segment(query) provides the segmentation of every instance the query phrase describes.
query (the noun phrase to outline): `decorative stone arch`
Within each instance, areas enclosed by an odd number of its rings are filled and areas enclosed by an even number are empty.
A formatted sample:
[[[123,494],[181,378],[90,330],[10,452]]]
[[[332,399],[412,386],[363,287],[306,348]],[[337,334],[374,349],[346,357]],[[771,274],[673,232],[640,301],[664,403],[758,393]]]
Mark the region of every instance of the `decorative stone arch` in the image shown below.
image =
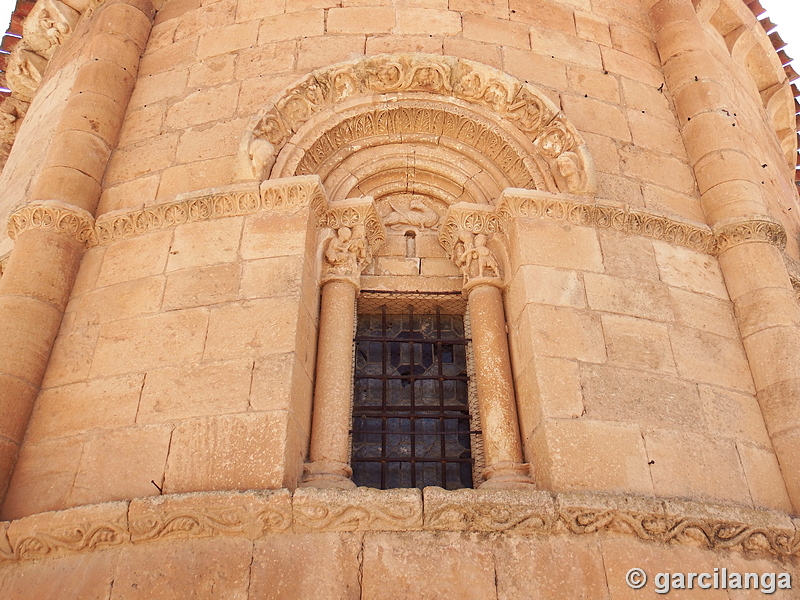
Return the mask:
[[[375,56],[319,69],[282,92],[254,118],[241,144],[242,177],[261,180],[312,174],[319,174],[332,200],[372,195],[378,204],[399,194],[420,196],[442,216],[449,205],[463,201],[485,204],[495,203],[504,189],[511,187],[591,196],[595,189],[595,175],[585,142],[556,106],[536,88],[485,65],[451,57],[416,53]]]
[[[502,241],[491,239],[498,232],[499,204],[505,189],[523,188],[552,194],[593,195],[596,180],[586,143],[557,107],[537,89],[487,66],[457,58],[423,54],[393,54],[338,64],[313,72],[281,93],[254,118],[240,146],[241,178],[260,181],[319,175],[330,202],[325,233],[320,237],[321,283],[319,334],[311,441],[302,486],[352,488],[349,438],[352,385],[352,346],[356,300],[361,288],[361,274],[383,242],[394,236],[438,233],[439,242],[462,276],[462,290],[468,301],[485,464],[482,486],[510,488],[533,486],[529,465],[524,462],[506,332],[503,295],[505,285]]]

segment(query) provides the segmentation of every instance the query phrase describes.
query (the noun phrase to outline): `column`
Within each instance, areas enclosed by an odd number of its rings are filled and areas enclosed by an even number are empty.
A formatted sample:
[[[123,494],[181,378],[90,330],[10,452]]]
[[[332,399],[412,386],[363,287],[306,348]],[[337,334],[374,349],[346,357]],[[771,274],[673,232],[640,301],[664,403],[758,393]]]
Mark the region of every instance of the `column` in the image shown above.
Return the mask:
[[[309,459],[305,466],[301,487],[312,487],[349,489],[355,487],[349,462],[353,383],[353,341],[356,300],[360,287],[360,272],[372,261],[372,254],[385,240],[385,233],[371,198],[333,202],[323,221],[332,234],[323,242],[323,271],[312,426]]]
[[[748,152],[750,142],[746,131],[736,125],[737,106],[731,90],[736,84],[709,49],[711,44],[691,0],[648,0],[658,48],[667,82],[680,119],[684,140],[700,188],[702,205],[708,224],[715,230],[719,243],[719,262],[737,318],[765,422],[791,499],[796,510],[800,510],[800,327],[800,313],[782,257],[785,233],[779,223],[768,216],[758,175],[759,166]]]
[[[43,167],[31,190],[27,205],[12,214],[9,224],[10,235],[17,240],[0,283],[0,503],[4,498],[13,468],[62,318],[85,247],[93,242],[93,216],[100,194],[100,185],[109,158],[117,139],[142,53],[148,37],[154,12],[149,0],[110,0],[100,7],[75,38],[83,49],[76,58],[80,63],[72,90],[43,161]]]
[[[500,221],[492,207],[467,203],[459,203],[450,206],[440,232],[440,241],[462,273],[465,293],[468,300],[477,389],[486,466],[484,473],[485,482],[478,487],[485,489],[510,489],[525,488],[534,485],[529,465],[524,462],[510,358],[502,292],[503,282],[500,263],[488,245],[492,236],[498,231]]]

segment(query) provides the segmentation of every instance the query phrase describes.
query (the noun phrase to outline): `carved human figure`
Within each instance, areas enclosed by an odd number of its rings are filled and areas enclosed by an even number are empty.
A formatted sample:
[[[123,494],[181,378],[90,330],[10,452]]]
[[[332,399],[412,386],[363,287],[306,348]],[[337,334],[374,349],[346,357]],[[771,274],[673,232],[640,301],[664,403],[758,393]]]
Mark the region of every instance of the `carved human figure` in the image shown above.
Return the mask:
[[[464,285],[474,277],[480,278],[491,277],[500,277],[499,265],[491,250],[487,247],[488,237],[484,234],[474,234],[464,231],[459,236],[460,241],[456,248],[454,261],[461,271]]]
[[[488,239],[486,235],[482,234],[475,235],[475,246],[472,252],[478,262],[478,277],[484,277],[487,269],[491,271],[493,276],[498,277],[500,274],[499,266],[492,252],[486,245]]]
[[[557,169],[566,182],[568,192],[575,194],[582,192],[585,187],[585,176],[580,167],[580,158],[575,152],[565,152],[556,159]]]
[[[463,231],[459,235],[459,241],[455,246],[453,259],[456,265],[460,270],[462,274],[462,282],[464,285],[470,280],[470,272],[472,261],[474,257],[473,253],[474,247],[474,236],[471,232]]]
[[[357,276],[360,272],[362,267],[367,261],[368,255],[363,226],[358,224],[355,228],[343,227],[338,228],[336,235],[328,240],[325,250],[324,255],[329,273],[339,274],[349,276]]]

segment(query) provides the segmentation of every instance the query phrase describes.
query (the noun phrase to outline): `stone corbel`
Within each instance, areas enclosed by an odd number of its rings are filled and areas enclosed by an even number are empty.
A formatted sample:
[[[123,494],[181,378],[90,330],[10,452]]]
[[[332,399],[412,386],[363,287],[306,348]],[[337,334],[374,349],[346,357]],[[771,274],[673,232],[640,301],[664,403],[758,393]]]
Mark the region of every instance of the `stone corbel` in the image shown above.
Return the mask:
[[[501,232],[503,224],[500,216],[492,206],[461,202],[450,206],[440,229],[439,240],[451,259],[462,273],[464,294],[477,285],[491,285],[502,289],[504,285],[501,263],[496,253],[489,245],[495,236]]]
[[[324,239],[322,251],[323,264],[322,285],[332,281],[343,281],[349,283],[359,290],[361,273],[372,261],[373,254],[386,240],[385,228],[376,210],[372,197],[332,202],[327,210],[318,221],[319,226],[330,230],[331,234]]]
[[[39,0],[23,23],[23,37],[27,46],[33,51],[49,60],[57,48],[62,45],[73,31],[80,17],[80,13],[74,9],[58,0]]]

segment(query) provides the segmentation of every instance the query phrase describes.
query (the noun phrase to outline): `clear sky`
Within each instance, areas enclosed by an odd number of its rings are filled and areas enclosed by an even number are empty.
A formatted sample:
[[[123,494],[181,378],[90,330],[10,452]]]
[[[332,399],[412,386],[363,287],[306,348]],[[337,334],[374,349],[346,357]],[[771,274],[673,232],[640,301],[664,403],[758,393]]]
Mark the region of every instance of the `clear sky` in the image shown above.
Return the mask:
[[[795,59],[795,70],[800,74],[800,0],[760,0],[761,4],[766,8],[772,21],[778,25],[781,37],[790,45],[786,50],[788,55]],[[0,31],[7,29],[11,14],[17,0],[0,0]]]

